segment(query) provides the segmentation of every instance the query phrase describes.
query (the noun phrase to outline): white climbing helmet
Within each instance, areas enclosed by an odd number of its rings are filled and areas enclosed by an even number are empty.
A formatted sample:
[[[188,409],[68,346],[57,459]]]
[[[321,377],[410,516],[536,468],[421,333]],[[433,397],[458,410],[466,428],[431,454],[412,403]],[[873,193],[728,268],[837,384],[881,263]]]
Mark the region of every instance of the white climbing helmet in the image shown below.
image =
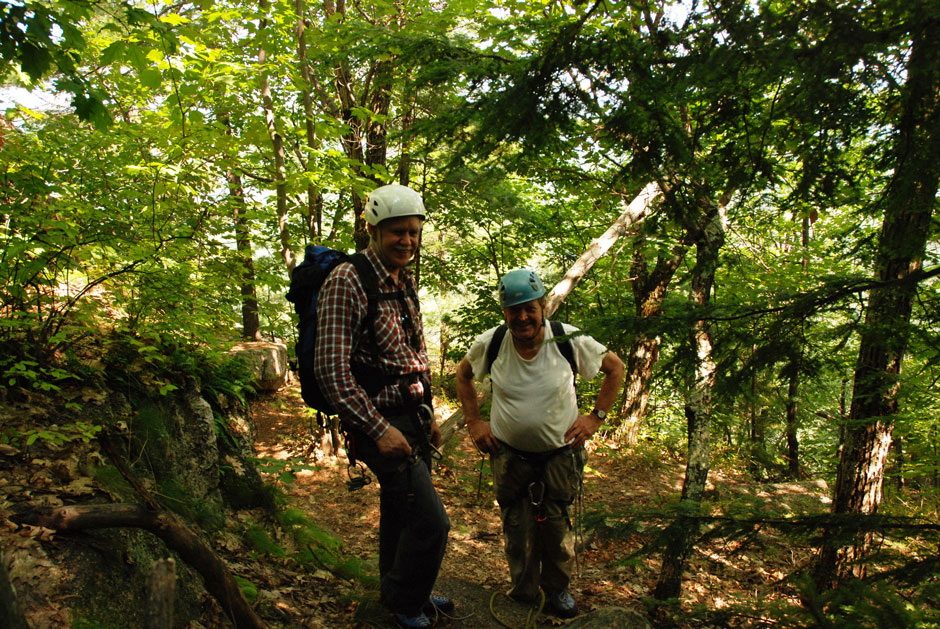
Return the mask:
[[[412,216],[417,216],[423,220],[426,216],[426,211],[420,195],[409,187],[398,184],[390,184],[376,188],[368,196],[364,213],[366,221],[371,225],[376,226],[385,219]]]

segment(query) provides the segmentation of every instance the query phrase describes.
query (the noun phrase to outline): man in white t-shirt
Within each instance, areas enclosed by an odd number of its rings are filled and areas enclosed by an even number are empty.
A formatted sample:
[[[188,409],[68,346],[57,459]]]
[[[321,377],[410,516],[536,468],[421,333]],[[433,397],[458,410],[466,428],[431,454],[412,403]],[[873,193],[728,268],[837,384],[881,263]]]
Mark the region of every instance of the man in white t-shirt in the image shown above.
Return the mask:
[[[588,335],[578,334],[560,342],[549,342],[555,336],[575,334],[578,328],[547,321],[544,316],[545,290],[540,278],[531,270],[519,269],[505,274],[499,284],[499,295],[505,323],[478,336],[457,368],[457,390],[471,437],[480,450],[490,454],[497,499],[500,506],[512,584],[509,596],[525,602],[535,601],[543,589],[550,611],[566,619],[577,615],[576,604],[568,591],[574,559],[574,543],[568,510],[578,493],[587,456],[583,445],[598,430],[615,400],[625,372],[622,360]],[[599,372],[605,374],[593,409],[589,414],[580,415],[574,385],[574,372],[589,381]],[[482,421],[474,382],[490,374],[493,396],[489,422]]]

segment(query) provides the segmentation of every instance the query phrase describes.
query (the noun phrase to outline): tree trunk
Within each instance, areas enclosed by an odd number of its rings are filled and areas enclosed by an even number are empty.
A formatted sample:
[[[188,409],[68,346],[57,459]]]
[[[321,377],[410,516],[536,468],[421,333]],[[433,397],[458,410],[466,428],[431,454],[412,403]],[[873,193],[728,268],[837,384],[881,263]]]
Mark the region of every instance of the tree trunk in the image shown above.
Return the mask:
[[[686,396],[685,413],[687,421],[688,455],[686,471],[680,503],[680,515],[667,531],[667,542],[664,550],[661,570],[653,596],[660,601],[678,598],[681,590],[681,579],[685,564],[698,533],[699,525],[696,517],[705,488],[710,462],[710,434],[711,400],[716,368],[713,356],[713,342],[709,321],[702,319],[692,323],[692,343],[696,359],[693,380]],[[699,309],[705,309],[709,302],[720,250],[724,242],[725,228],[722,208],[706,205],[703,209],[700,222],[690,229],[691,240],[696,244],[696,263],[692,273],[690,300]]]
[[[650,393],[649,385],[653,369],[659,357],[660,337],[644,330],[636,333],[627,357],[626,374],[619,420],[614,432],[614,441],[631,447],[637,443],[640,424],[645,415]],[[668,286],[687,250],[687,245],[681,244],[674,247],[671,256],[659,259],[653,273],[649,273],[640,246],[635,246],[634,261],[632,268],[634,278],[633,287],[636,314],[638,318],[648,321],[661,315],[661,306]]]
[[[561,303],[596,262],[601,257],[605,254],[622,235],[633,226],[644,219],[651,204],[660,193],[658,185],[654,182],[646,185],[613,224],[599,237],[591,242],[585,251],[547,295],[546,302],[545,315],[550,316],[556,312]]]
[[[242,335],[244,339],[251,341],[261,341],[259,307],[255,287],[255,273],[250,228],[245,205],[243,185],[240,176],[231,168],[226,171],[226,178],[229,188],[229,195],[232,203],[237,257],[242,267],[240,289],[243,331]],[[227,112],[219,116],[219,120],[225,126],[227,136],[234,137],[230,118]]]
[[[315,159],[314,150],[317,144],[317,138],[312,96],[311,92],[313,81],[306,49],[306,30],[305,26],[306,14],[306,0],[295,0],[295,9],[297,16],[295,28],[295,37],[297,42],[298,60],[302,81],[300,92],[304,115],[306,142],[306,153],[302,160],[304,171],[310,173],[310,165]],[[317,242],[322,242],[322,209],[323,205],[321,191],[310,181],[307,185],[307,205],[306,216],[307,236],[310,241]]]
[[[794,366],[788,378],[788,393],[786,407],[786,429],[788,472],[789,479],[798,479],[800,475],[799,452],[799,446],[797,430],[798,404],[800,373],[798,366]]]
[[[653,368],[659,357],[660,340],[659,336],[652,336],[641,332],[636,335],[632,343],[627,357],[625,382],[619,416],[613,434],[613,439],[616,443],[629,447],[636,445],[639,437],[639,428],[645,415],[650,395],[649,385],[652,375]]]
[[[241,294],[243,331],[242,335],[246,340],[255,341],[261,341],[259,307],[255,287],[255,271],[253,261],[253,250],[245,205],[241,179],[234,171],[228,170],[227,176],[231,198],[234,209],[234,216],[237,256],[242,267],[240,290]]]
[[[885,209],[876,262],[876,275],[882,283],[871,290],[861,337],[850,410],[834,493],[833,514],[875,514],[881,499],[884,469],[890,446],[894,418],[897,412],[902,362],[908,339],[913,300],[917,287],[917,275],[921,268],[940,179],[940,63],[940,40],[936,36],[940,23],[936,2],[916,4],[912,49],[902,103],[903,109],[893,150],[894,176],[884,194],[881,204]],[[849,576],[864,576],[864,564],[857,561],[864,557],[870,538],[856,539],[850,547],[839,547],[835,535],[828,535],[813,568],[813,579],[818,590],[833,588]]]
[[[276,184],[276,211],[282,258],[290,273],[296,265],[296,259],[292,249],[287,219],[288,215],[286,171],[286,157],[282,136],[277,130],[276,117],[268,74],[268,58],[263,42],[267,29],[268,20],[263,15],[258,32],[258,61],[260,68],[260,88],[266,126],[272,146],[274,161],[274,177]],[[260,0],[259,6],[262,14],[266,14],[270,7],[269,0]]]
[[[798,428],[799,390],[801,378],[802,355],[791,360],[789,367],[788,388],[788,393],[786,409],[786,427],[788,474],[790,479],[798,479],[800,474]],[[810,227],[812,222],[809,217],[803,217],[801,223],[801,240],[802,256],[801,265],[803,273],[807,271],[809,264]],[[801,344],[806,340],[800,339]]]

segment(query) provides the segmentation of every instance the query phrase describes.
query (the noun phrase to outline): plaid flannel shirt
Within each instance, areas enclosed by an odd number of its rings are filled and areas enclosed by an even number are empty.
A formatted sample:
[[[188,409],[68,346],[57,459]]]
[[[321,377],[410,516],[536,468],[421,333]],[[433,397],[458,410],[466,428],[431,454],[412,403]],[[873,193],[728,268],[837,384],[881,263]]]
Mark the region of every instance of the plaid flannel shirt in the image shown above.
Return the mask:
[[[361,431],[376,440],[384,434],[389,424],[376,408],[400,407],[413,400],[422,400],[428,382],[424,376],[409,384],[410,400],[404,400],[398,384],[387,385],[371,398],[356,382],[350,370],[350,362],[378,367],[386,374],[404,375],[430,372],[419,306],[415,300],[406,295],[407,313],[401,312],[401,302],[396,299],[378,301],[376,317],[372,323],[378,348],[378,364],[374,364],[374,358],[371,349],[371,334],[362,328],[362,322],[367,314],[367,297],[352,263],[343,262],[332,271],[321,288],[318,300],[318,327],[314,369],[322,390],[337,410],[340,419],[350,427]],[[369,246],[364,252],[377,273],[380,293],[409,289],[416,294],[414,278],[410,271],[400,269],[398,285]],[[410,316],[416,340],[409,342],[409,329],[402,323],[405,316]]]

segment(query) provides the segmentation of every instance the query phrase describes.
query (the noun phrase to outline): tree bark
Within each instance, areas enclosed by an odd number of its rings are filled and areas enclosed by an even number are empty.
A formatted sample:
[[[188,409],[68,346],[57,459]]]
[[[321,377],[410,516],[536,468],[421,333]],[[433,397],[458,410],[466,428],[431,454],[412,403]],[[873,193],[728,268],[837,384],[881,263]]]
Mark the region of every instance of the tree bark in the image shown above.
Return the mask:
[[[613,245],[624,234],[633,226],[644,219],[651,204],[660,193],[658,184],[653,182],[647,184],[612,225],[599,237],[590,243],[585,251],[547,295],[546,300],[545,316],[552,316],[561,303],[590,269]]]
[[[786,409],[786,427],[788,474],[791,479],[798,479],[800,474],[798,427],[799,393],[801,378],[802,356],[797,356],[790,360],[788,380],[788,393]],[[809,264],[809,255],[810,233],[811,221],[809,217],[803,217],[801,224],[801,238],[802,256],[801,265],[803,273],[807,271]],[[800,342],[806,342],[802,338]]]
[[[237,256],[242,267],[241,282],[240,288],[242,308],[243,338],[252,341],[261,341],[259,307],[255,287],[255,271],[253,261],[253,252],[241,179],[235,171],[229,170],[227,176],[231,198],[233,203]]]
[[[226,168],[226,179],[229,189],[229,197],[232,203],[237,258],[242,268],[240,287],[242,318],[242,335],[247,341],[261,341],[258,301],[255,288],[255,273],[253,261],[253,249],[244,196],[244,191],[241,178],[233,168]],[[227,136],[234,138],[234,133],[229,112],[223,112],[218,117],[219,122],[225,127]]]
[[[786,407],[786,429],[788,473],[790,479],[798,479],[800,475],[798,429],[798,417],[800,372],[796,364],[788,377],[788,391]]]
[[[655,599],[662,601],[678,598],[681,590],[681,579],[685,564],[698,533],[699,525],[696,517],[705,488],[710,464],[710,437],[711,399],[716,367],[713,355],[713,340],[709,321],[702,319],[693,323],[691,340],[696,358],[693,380],[686,395],[685,412],[687,422],[688,450],[686,471],[680,503],[680,515],[666,531],[667,542],[663,554],[662,567],[653,595]],[[690,227],[690,236],[696,247],[696,263],[692,273],[690,300],[698,309],[704,309],[709,303],[720,250],[724,242],[725,234],[723,210],[703,199],[700,219]]]
[[[305,156],[302,160],[302,165],[306,173],[311,172],[310,164],[315,158],[314,150],[318,142],[315,122],[312,93],[313,81],[309,62],[307,56],[305,19],[306,21],[306,0],[295,0],[295,9],[297,16],[295,28],[295,36],[297,43],[298,64],[300,68],[302,83],[300,91],[304,115],[306,144]],[[322,210],[323,204],[322,195],[319,188],[310,180],[307,185],[307,205],[306,216],[307,236],[310,241],[317,242],[322,242]]]
[[[164,511],[153,511],[137,505],[121,504],[94,504],[61,507],[39,517],[38,521],[40,525],[60,531],[80,531],[92,529],[123,527],[141,528],[154,534],[202,576],[207,590],[219,603],[230,620],[238,627],[261,629],[265,626],[245,600],[238,585],[225,565],[211,549],[181,521],[172,514]]]
[[[937,1],[916,4],[912,48],[902,102],[902,113],[893,149],[894,175],[881,200],[885,210],[876,259],[876,276],[882,283],[871,291],[861,336],[851,403],[834,491],[833,514],[875,514],[880,503],[885,465],[891,442],[894,417],[897,413],[901,369],[908,339],[913,300],[918,286],[914,274],[921,270],[940,178],[940,63],[940,40],[936,36],[940,21]],[[840,547],[834,535],[827,535],[812,570],[814,583],[819,591],[834,587],[847,578],[864,576],[865,566],[862,562],[871,538],[856,539],[849,547]]]
[[[649,385],[653,369],[659,357],[660,337],[642,329],[635,336],[627,357],[626,374],[619,421],[614,430],[613,439],[623,445],[632,446],[637,443],[640,425],[645,415],[650,393]],[[636,314],[638,318],[648,321],[662,314],[661,306],[668,286],[685,255],[687,244],[681,244],[674,247],[671,255],[659,259],[653,273],[648,272],[646,261],[639,246],[635,247],[633,270],[633,288]]]

